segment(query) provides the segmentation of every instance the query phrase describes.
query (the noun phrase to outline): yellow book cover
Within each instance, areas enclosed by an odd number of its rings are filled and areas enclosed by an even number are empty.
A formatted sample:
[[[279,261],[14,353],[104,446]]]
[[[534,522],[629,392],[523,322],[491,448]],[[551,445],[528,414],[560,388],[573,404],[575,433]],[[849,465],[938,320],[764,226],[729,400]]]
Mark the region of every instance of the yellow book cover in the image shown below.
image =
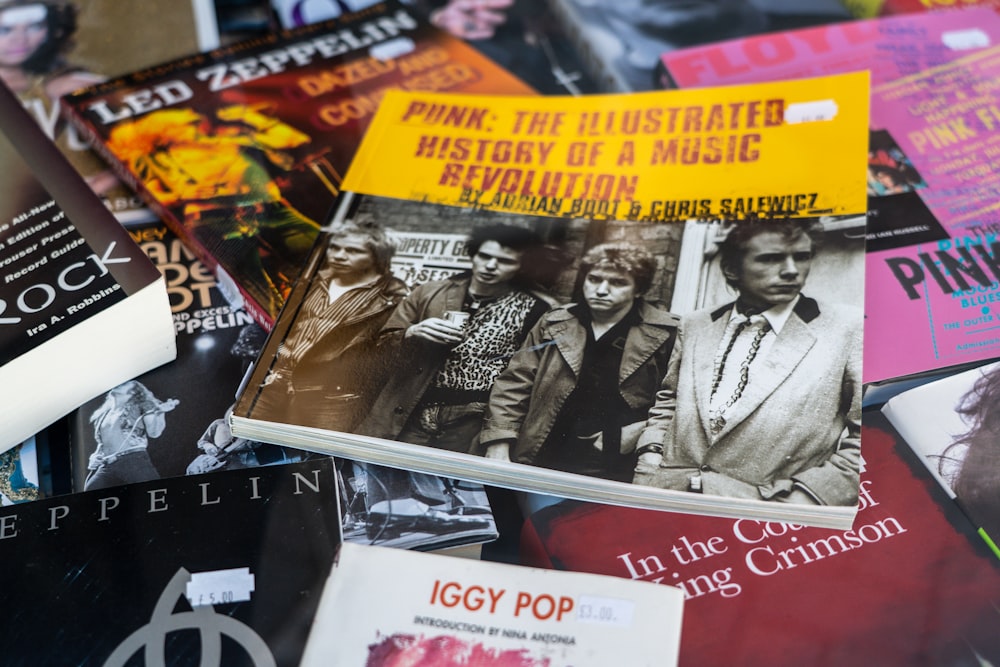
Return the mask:
[[[845,527],[854,519],[858,495],[869,84],[867,73],[732,87],[572,98],[388,93],[346,174],[342,196],[238,403],[232,426],[238,434],[426,472],[569,497],[690,512]]]

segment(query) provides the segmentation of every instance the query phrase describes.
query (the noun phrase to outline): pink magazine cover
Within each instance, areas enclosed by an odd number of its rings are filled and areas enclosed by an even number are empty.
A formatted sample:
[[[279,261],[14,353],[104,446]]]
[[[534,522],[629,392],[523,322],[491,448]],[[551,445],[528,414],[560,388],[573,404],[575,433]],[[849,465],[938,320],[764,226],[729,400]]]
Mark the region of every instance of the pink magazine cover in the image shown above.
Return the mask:
[[[872,73],[871,143],[869,155],[869,211],[866,266],[866,318],[864,382],[878,382],[1000,356],[1000,266],[993,259],[993,244],[1000,229],[1000,207],[995,206],[1000,170],[993,165],[1000,153],[1000,110],[1000,87],[993,83],[1000,75],[1000,15],[987,7],[930,13],[909,14],[764,35],[665,53],[662,57],[664,86],[695,87],[765,81],[867,69]]]

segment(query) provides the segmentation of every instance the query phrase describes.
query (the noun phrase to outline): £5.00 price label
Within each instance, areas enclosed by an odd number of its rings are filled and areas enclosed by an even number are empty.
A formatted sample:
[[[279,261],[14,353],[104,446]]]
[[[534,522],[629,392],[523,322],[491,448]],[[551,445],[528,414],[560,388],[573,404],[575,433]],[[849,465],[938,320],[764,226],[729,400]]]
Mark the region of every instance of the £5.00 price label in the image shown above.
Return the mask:
[[[238,602],[249,600],[255,585],[255,576],[249,572],[249,567],[193,573],[186,587],[185,594],[189,602],[193,607]]]

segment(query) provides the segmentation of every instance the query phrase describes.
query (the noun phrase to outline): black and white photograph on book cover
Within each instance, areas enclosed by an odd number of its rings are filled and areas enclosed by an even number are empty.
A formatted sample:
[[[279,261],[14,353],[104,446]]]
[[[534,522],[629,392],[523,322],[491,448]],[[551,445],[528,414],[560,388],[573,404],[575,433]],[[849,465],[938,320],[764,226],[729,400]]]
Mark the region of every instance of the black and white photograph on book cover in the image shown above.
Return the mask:
[[[417,444],[462,455],[472,471],[480,459],[529,465],[595,479],[746,500],[851,507],[856,506],[860,456],[861,354],[864,218],[782,218],[719,222],[662,222],[537,217],[359,195],[341,209],[284,312],[235,410],[234,427],[267,438],[267,427],[300,434],[305,447],[338,432],[353,442]],[[360,316],[371,303],[382,310],[373,321]],[[393,262],[396,246],[410,254],[407,262]],[[330,359],[323,368],[312,359],[323,353]]]
[[[470,545],[477,546],[498,538],[497,526],[486,491],[480,484],[344,459],[337,459],[337,468],[341,490],[342,524],[345,540],[365,544],[421,550],[433,550]]]

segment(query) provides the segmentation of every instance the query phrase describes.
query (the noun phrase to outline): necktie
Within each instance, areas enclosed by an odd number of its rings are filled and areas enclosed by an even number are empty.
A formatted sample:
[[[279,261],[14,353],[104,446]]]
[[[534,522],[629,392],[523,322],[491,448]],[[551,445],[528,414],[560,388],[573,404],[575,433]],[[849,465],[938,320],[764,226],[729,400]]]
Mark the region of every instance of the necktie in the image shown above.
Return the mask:
[[[739,314],[730,321],[727,331],[732,330],[726,347],[716,360],[711,394],[712,402],[716,403],[715,396],[724,376],[726,366],[731,352],[740,335],[748,329],[753,336],[749,344],[747,354],[740,364],[736,386],[724,403],[713,408],[710,417],[710,428],[713,436],[718,434],[726,424],[725,413],[739,400],[748,383],[750,366],[757,355],[762,341],[770,329],[770,323],[761,315],[757,314],[749,316]]]

